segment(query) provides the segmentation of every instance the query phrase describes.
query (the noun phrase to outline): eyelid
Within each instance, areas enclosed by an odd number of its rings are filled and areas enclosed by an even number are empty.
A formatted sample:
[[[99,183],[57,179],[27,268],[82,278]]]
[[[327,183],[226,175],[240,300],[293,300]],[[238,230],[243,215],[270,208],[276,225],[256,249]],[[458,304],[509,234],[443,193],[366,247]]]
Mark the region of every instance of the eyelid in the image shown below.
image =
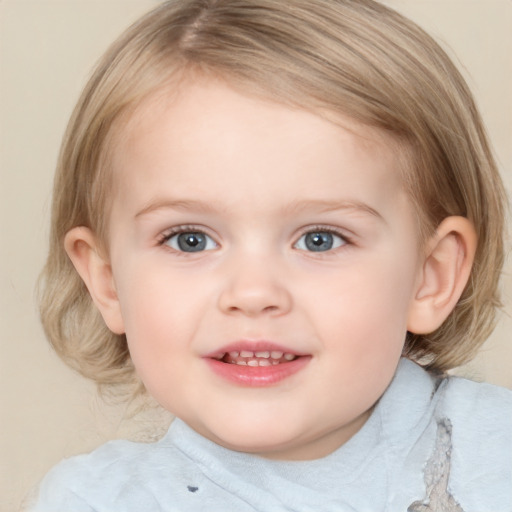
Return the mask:
[[[215,243],[216,247],[220,246],[219,242],[215,238],[212,234],[210,234],[208,229],[203,226],[195,225],[178,225],[180,226],[175,226],[164,231],[158,236],[157,241],[157,245],[162,246],[164,245],[174,236],[186,233],[199,233],[205,235]],[[174,250],[174,249],[169,246],[170,250]],[[180,253],[184,251],[182,251],[174,251]]]
[[[328,233],[334,235],[338,237],[344,242],[341,247],[345,247],[344,246],[353,244],[352,236],[347,235],[346,229],[345,230],[331,226],[321,225],[312,225],[301,229],[300,234],[296,237],[296,241],[292,244],[295,249],[301,238],[310,233],[320,232],[321,233]],[[317,253],[318,255],[323,254],[326,252],[332,252],[339,248],[338,247],[328,250],[330,251],[320,251]]]
[[[174,236],[185,233],[199,233],[203,234],[212,240],[218,248],[220,245],[216,236],[212,234],[209,229],[201,225],[184,224],[169,228],[161,233],[157,238],[157,245],[162,246]],[[336,227],[325,225],[311,225],[301,229],[292,246],[295,247],[301,238],[308,233],[321,232],[329,233],[339,237],[344,242],[343,246],[353,244],[353,235],[347,234],[347,230]],[[174,250],[170,246],[169,249]],[[180,253],[183,251],[175,251]]]
[[[297,240],[306,234],[314,232],[324,232],[336,235],[338,236],[348,243],[352,242],[355,235],[351,235],[347,229],[336,227],[328,225],[312,225],[301,228],[298,237],[297,235]]]

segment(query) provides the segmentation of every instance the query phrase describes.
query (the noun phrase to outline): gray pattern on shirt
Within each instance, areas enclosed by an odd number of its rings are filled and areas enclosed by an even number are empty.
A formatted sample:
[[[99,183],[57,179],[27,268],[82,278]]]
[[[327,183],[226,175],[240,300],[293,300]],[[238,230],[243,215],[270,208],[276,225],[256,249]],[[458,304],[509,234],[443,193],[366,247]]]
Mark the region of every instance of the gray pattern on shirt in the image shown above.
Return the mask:
[[[451,439],[452,429],[451,422],[445,418],[438,422],[435,448],[432,455],[426,465],[424,473],[424,478],[426,486],[426,498],[420,501],[416,501],[408,507],[407,512],[464,512],[463,510],[450,493],[448,489],[448,483],[450,471],[452,443]]]

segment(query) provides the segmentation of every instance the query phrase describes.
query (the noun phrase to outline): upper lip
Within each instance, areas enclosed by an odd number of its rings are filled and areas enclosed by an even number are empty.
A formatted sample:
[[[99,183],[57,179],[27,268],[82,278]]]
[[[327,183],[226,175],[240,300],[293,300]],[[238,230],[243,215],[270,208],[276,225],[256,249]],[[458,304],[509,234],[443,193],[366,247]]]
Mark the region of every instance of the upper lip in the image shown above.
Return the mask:
[[[208,358],[214,358],[216,359],[230,352],[252,352],[255,354],[259,352],[281,352],[284,354],[291,354],[297,357],[308,355],[308,354],[289,347],[284,344],[263,340],[253,341],[241,340],[226,344],[220,348],[208,353],[203,357]]]

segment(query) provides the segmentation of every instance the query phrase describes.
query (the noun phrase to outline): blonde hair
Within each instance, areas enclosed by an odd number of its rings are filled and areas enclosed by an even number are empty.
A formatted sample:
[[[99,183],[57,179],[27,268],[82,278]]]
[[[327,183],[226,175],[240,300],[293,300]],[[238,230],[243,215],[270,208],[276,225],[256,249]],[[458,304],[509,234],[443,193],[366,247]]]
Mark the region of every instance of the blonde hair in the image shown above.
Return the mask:
[[[468,361],[494,328],[495,310],[499,306],[498,281],[503,262],[504,192],[478,111],[466,83],[441,47],[417,25],[390,9],[372,0],[176,0],[164,3],[132,26],[105,54],[79,100],[64,138],[55,180],[50,253],[41,280],[41,314],[46,334],[58,353],[73,367],[101,384],[124,384],[136,381],[125,337],[113,334],[106,327],[83,284],[63,249],[63,237],[74,226],[87,226],[104,238],[112,176],[109,159],[113,136],[145,98],[159,90],[172,88],[179,74],[191,70],[218,75],[249,92],[264,95],[302,108],[342,113],[390,134],[408,156],[403,179],[416,206],[423,239],[433,232],[445,216],[464,215],[474,224],[479,240],[472,276],[455,310],[438,330],[427,335],[407,333],[404,354],[432,369],[445,370]]]

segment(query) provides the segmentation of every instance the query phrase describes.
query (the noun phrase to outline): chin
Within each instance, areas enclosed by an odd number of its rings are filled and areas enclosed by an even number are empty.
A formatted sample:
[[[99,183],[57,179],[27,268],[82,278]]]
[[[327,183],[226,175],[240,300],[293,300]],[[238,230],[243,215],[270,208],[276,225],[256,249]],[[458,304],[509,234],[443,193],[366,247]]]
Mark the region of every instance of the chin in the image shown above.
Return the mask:
[[[279,453],[288,451],[293,448],[298,438],[298,433],[291,426],[279,425],[275,421],[264,423],[256,421],[240,422],[232,422],[228,425],[224,424],[220,426],[222,428],[212,428],[208,432],[198,431],[203,435],[211,440],[224,447],[236,451],[250,453],[271,458],[279,458]]]

